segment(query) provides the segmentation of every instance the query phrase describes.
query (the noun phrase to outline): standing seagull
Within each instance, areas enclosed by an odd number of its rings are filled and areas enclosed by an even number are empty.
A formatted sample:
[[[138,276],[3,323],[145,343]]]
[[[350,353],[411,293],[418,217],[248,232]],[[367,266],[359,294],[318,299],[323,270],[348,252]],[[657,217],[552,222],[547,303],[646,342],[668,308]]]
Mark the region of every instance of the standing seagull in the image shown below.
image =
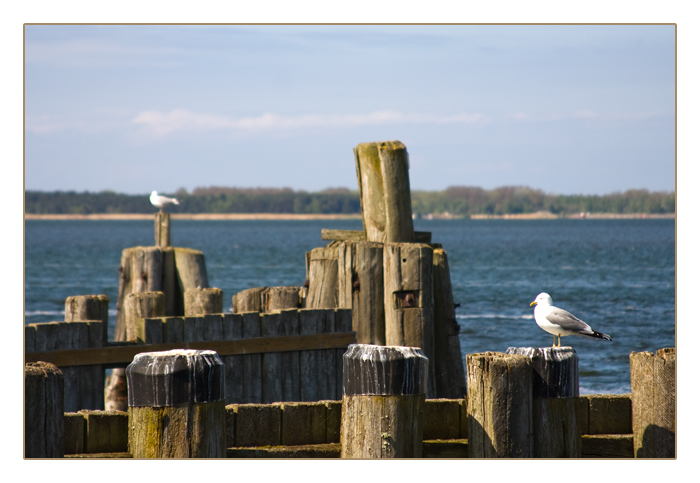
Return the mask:
[[[158,195],[157,191],[153,191],[150,196],[150,201],[152,204],[160,209],[160,212],[163,212],[163,207],[170,204],[179,204],[178,200],[173,198],[165,197],[167,196]]]
[[[560,347],[561,343],[560,336],[576,335],[585,336],[598,339],[612,340],[612,336],[595,331],[586,323],[565,310],[552,306],[552,299],[548,293],[540,293],[530,305],[536,305],[534,312],[535,320],[539,327],[548,332],[554,335],[553,347]],[[558,345],[554,344],[558,337]]]

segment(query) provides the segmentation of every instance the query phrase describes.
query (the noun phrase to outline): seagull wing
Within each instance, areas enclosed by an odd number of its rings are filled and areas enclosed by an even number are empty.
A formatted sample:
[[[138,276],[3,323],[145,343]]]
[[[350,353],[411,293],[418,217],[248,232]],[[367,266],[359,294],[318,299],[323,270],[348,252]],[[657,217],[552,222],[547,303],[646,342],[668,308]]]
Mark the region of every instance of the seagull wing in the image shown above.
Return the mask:
[[[550,323],[557,325],[568,331],[580,333],[592,332],[591,327],[587,324],[567,311],[553,306],[552,305],[545,317]]]

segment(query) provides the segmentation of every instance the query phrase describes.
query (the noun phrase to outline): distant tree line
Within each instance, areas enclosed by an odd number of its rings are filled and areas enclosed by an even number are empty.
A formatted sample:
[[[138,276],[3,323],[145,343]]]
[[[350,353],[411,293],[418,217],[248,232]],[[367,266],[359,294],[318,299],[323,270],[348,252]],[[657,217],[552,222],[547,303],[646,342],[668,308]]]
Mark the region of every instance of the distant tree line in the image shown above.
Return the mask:
[[[605,195],[557,195],[526,187],[509,186],[488,190],[476,187],[454,186],[442,191],[412,191],[413,214],[420,215],[449,213],[454,216],[466,216],[474,214],[514,214],[546,211],[563,215],[583,212],[598,213],[675,213],[676,192],[650,192],[646,190],[633,190]],[[360,214],[359,192],[343,188],[333,188],[317,192],[296,191],[289,188],[250,188],[210,187],[195,189],[190,193],[183,189],[167,194],[177,197],[181,204],[168,207],[168,211],[174,213],[275,213],[320,214]],[[96,192],[61,192],[25,191],[25,212],[33,214],[151,213],[156,209],[149,203],[149,194],[135,195],[120,194],[110,191]]]

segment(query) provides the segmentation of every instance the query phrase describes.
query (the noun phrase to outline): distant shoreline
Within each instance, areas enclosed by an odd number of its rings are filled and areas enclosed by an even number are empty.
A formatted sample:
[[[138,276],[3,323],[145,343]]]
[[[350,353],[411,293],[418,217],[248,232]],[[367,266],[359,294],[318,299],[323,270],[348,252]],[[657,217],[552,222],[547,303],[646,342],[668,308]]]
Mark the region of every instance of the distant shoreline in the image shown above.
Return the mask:
[[[342,220],[361,219],[361,214],[300,214],[278,213],[205,213],[192,214],[184,213],[173,213],[170,217],[174,220]],[[547,212],[536,212],[538,213],[497,215],[479,214],[470,216],[472,220],[493,219],[512,219],[519,220],[542,219],[675,219],[675,213],[665,214],[645,214],[641,213],[627,214],[601,213],[590,213],[561,216]],[[25,214],[25,220],[153,220],[154,214]],[[447,219],[458,218],[442,215],[424,216],[421,219]]]
[[[361,214],[356,214],[347,215],[341,214],[299,214],[277,213],[199,213],[195,214],[181,213],[172,213],[170,217],[174,220],[311,220],[350,219],[361,219]],[[154,220],[154,213],[149,214],[25,214],[25,220]]]

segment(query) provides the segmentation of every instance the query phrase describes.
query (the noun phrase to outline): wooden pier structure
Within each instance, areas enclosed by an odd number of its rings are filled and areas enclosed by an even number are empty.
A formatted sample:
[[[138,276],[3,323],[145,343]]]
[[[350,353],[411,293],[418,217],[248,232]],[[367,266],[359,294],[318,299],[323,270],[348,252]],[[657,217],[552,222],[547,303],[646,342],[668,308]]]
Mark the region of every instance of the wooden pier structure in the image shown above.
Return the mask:
[[[305,253],[306,282],[303,286],[252,287],[231,296],[233,312],[223,312],[224,292],[209,285],[203,252],[171,245],[170,215],[155,213],[155,245],[124,248],[121,259],[115,333],[109,339],[106,295],[79,295],[66,298],[65,321],[25,325],[25,458],[79,457],[332,458],[582,458],[675,458],[675,348],[630,355],[632,394],[580,396],[578,390],[578,358],[573,348],[509,348],[505,353],[489,352],[471,354],[462,360],[447,253],[430,233],[414,231],[411,213],[408,154],[402,142],[360,143],[354,150],[363,222],[363,231],[322,230],[321,239],[329,243]],[[169,398],[161,400],[166,391],[155,394],[153,387],[168,388]]]

